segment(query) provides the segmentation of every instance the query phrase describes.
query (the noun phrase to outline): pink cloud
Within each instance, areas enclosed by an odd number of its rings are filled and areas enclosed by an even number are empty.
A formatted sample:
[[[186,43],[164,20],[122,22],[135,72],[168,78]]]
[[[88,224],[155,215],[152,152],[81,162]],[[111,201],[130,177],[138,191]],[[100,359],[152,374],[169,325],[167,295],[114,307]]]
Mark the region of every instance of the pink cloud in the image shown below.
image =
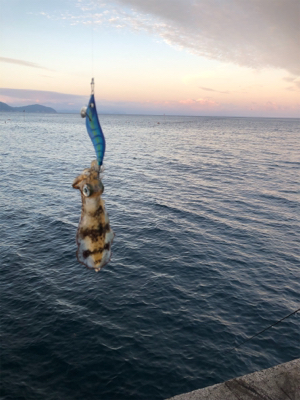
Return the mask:
[[[219,106],[220,104],[210,99],[206,99],[201,98],[197,99],[188,99],[180,100],[179,103],[181,104],[195,106],[202,106],[212,108]]]
[[[100,114],[110,113],[117,114],[172,115],[227,116],[292,117],[295,118],[299,117],[300,104],[296,104],[292,106],[272,101],[266,102],[240,102],[237,104],[226,102],[219,103],[208,97],[195,99],[187,98],[176,101],[172,100],[162,101],[146,101],[142,102],[134,101],[109,101],[102,98],[97,98],[97,109]],[[88,100],[88,96],[84,96],[62,93],[46,91],[0,88],[0,100],[12,106],[20,106],[33,104],[38,102],[43,105],[52,107],[59,112],[74,112],[78,113],[82,106],[86,104]]]

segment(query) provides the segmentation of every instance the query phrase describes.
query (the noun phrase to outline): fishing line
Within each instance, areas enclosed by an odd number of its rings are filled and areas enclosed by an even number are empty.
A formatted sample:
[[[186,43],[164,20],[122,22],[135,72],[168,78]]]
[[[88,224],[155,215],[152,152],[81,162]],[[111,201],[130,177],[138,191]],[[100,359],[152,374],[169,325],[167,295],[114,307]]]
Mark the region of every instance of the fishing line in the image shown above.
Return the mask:
[[[255,334],[238,345],[224,352],[223,354],[226,354],[234,350],[239,348],[259,335],[264,332],[278,324],[284,320],[297,313],[300,311],[300,308],[297,309],[281,319],[270,325],[264,329],[260,331]]]
[[[91,29],[92,29],[91,36],[92,34],[91,43],[91,68],[92,78],[94,75],[94,12],[92,12],[92,18]]]

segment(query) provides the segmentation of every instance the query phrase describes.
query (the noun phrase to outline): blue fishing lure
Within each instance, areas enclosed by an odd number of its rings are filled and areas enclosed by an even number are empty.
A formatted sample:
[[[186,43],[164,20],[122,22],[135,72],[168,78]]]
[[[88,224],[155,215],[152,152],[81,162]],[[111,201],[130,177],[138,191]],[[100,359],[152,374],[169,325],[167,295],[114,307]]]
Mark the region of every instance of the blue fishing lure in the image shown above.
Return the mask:
[[[87,108],[82,111],[81,115],[86,117],[86,127],[89,135],[92,141],[96,153],[98,165],[100,166],[102,165],[105,152],[106,143],[105,142],[105,138],[99,121],[95,102],[94,93],[94,78],[92,78],[91,87],[92,85],[92,91],[90,99]]]

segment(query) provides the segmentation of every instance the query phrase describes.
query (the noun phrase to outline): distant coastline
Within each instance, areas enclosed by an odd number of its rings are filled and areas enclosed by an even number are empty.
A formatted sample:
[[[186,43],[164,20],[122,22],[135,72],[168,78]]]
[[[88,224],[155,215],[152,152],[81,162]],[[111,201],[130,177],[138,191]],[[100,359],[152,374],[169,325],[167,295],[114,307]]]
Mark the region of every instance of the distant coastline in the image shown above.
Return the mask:
[[[57,112],[55,109],[41,105],[37,104],[24,106],[20,107],[13,107],[3,102],[0,102],[0,112],[19,112],[38,113],[47,113],[56,114]]]

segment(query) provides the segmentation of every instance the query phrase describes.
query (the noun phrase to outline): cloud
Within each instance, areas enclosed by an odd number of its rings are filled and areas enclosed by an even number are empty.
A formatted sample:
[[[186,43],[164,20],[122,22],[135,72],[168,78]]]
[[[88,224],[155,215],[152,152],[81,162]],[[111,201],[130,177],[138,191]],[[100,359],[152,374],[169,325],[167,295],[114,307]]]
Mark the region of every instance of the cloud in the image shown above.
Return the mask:
[[[291,91],[295,91],[299,92],[300,90],[300,79],[294,76],[293,77],[289,76],[282,79],[292,84],[294,86],[290,86],[285,89]]]
[[[37,103],[52,107],[58,110],[73,111],[80,110],[82,106],[86,104],[88,100],[88,96],[68,94],[56,92],[35,90],[20,89],[4,88],[0,88],[0,100],[7,103],[12,106],[20,106],[33,104]]]
[[[106,27],[111,26],[117,29],[129,29],[137,32],[143,30],[151,35],[158,36],[167,43],[179,49],[184,49],[194,54],[207,58],[250,68],[278,68],[283,69],[294,75],[300,75],[300,53],[299,0],[147,0],[115,0],[105,3],[101,0],[82,1],[78,0],[73,11],[50,15],[45,13],[39,13],[47,18],[68,20],[73,25],[81,24],[95,27],[99,25]]]
[[[225,94],[229,94],[229,91],[220,91],[209,88],[203,87],[198,87],[201,89],[205,91],[215,92],[218,93]]]
[[[134,114],[162,114],[162,110],[167,113],[174,114],[182,113],[187,114],[202,112],[206,113],[213,112],[218,113],[217,108],[221,105],[209,98],[199,98],[197,99],[185,99],[177,101],[146,101],[142,102],[130,101],[108,101],[104,99],[97,99],[97,108],[99,113]],[[56,92],[35,90],[4,88],[0,88],[0,100],[12,106],[21,106],[39,103],[43,105],[52,107],[60,112],[72,112],[79,113],[82,106],[87,104],[88,100],[88,96],[82,95],[76,95]]]
[[[2,62],[7,63],[20,65],[30,67],[47,70],[49,71],[51,69],[46,68],[35,63],[22,60],[8,58],[2,57],[0,57],[0,62]]]
[[[203,107],[207,109],[213,108],[220,105],[220,104],[216,102],[211,99],[207,98],[200,98],[196,99],[188,99],[180,100],[179,103],[181,104],[199,107]]]
[[[299,117],[299,104],[295,104],[292,108],[280,103],[262,101],[258,103],[232,104],[227,102],[219,103],[208,97],[195,99],[187,98],[176,101],[146,101],[142,102],[132,101],[108,101],[104,99],[97,98],[97,109],[100,114],[132,114],[155,115],[188,115],[219,116],[236,116],[287,117]],[[43,105],[52,107],[59,112],[63,112],[76,113],[80,119],[79,113],[82,106],[87,104],[89,96],[77,95],[47,91],[0,88],[0,100],[12,106],[21,106],[39,103]]]
[[[138,0],[116,0],[120,5],[132,8],[126,17],[131,19],[132,27],[136,29],[145,28],[148,32],[158,34],[167,42],[189,50],[198,55],[227,62],[233,62],[242,66],[251,67],[272,67],[283,68],[294,74],[300,74],[300,49],[299,6],[299,0],[186,0],[154,0],[150,1]]]
[[[93,18],[93,24],[109,24],[117,28],[127,28],[135,31],[144,30],[151,34],[161,37],[165,42],[180,49],[184,49],[203,57],[253,68],[274,67],[284,69],[295,75],[300,75],[300,51],[299,0],[153,0],[149,1],[141,0],[115,0],[105,4],[100,0],[95,0],[84,5],[78,0],[77,7],[82,9],[78,17],[72,16],[73,23],[87,24],[92,22],[91,15],[95,13],[97,7],[102,10],[101,18]]]

